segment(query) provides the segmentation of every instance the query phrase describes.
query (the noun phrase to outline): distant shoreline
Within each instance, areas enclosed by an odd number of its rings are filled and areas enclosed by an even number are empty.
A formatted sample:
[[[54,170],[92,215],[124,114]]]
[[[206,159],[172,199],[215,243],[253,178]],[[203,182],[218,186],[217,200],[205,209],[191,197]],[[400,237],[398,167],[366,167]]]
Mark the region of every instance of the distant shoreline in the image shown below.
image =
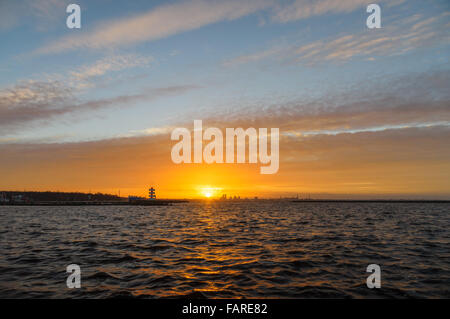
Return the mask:
[[[141,205],[143,206],[170,205],[174,203],[191,202],[201,202],[205,201],[221,203],[234,202],[259,202],[270,201],[275,202],[310,203],[450,203],[450,199],[384,199],[380,198],[368,199],[358,199],[306,198],[292,197],[270,198],[231,198],[227,199],[219,198],[187,198],[179,199],[161,198],[154,200],[150,200],[138,198],[127,198],[112,194],[94,193],[68,192],[36,191],[0,191],[0,206],[84,206]]]
[[[192,202],[202,202],[206,200],[141,200],[139,201],[134,201],[130,202],[126,201],[57,201],[35,202],[18,202],[0,203],[0,207],[3,206],[171,206],[172,204]],[[406,203],[429,204],[450,204],[450,200],[333,200],[329,199],[319,200],[321,199],[313,200],[292,200],[266,199],[261,199],[257,200],[232,200],[228,201],[216,200],[212,200],[213,202],[224,203],[234,203],[254,201],[269,202],[269,201],[278,202],[286,202],[299,204],[304,203],[382,203],[389,204]]]
[[[182,203],[188,201],[182,200],[136,200],[134,201],[53,201],[23,202],[1,203],[0,202],[0,206],[169,206],[175,203]]]

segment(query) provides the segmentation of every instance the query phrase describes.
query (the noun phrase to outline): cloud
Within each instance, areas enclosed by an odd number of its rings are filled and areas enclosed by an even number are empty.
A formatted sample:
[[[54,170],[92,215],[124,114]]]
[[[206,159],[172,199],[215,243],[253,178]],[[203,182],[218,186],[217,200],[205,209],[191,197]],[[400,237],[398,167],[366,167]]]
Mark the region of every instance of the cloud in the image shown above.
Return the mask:
[[[0,90],[0,132],[7,133],[36,121],[43,121],[50,122],[59,116],[97,110],[101,108],[122,106],[139,101],[149,101],[166,96],[180,94],[200,87],[193,85],[185,85],[156,88],[149,88],[142,92],[126,95],[112,96],[114,97],[86,101],[81,98],[85,90],[102,84],[101,78],[108,73],[136,67],[147,67],[154,58],[132,54],[125,55],[108,56],[93,63],[79,67],[64,74],[50,74],[42,76],[40,80],[27,80],[21,81],[14,85]]]
[[[98,49],[130,45],[155,40],[202,27],[217,22],[237,19],[268,7],[272,1],[264,0],[236,0],[222,1],[192,0],[171,4],[166,4],[134,17],[111,21],[107,21],[90,33],[84,33],[80,35],[62,38],[36,50],[35,54],[44,54],[57,53],[75,49]]]
[[[374,77],[343,92],[331,94],[313,100],[297,99],[286,102],[267,102],[256,106],[246,107],[239,105],[238,110],[221,114],[216,111],[203,117],[205,123],[210,126],[227,127],[230,122],[241,127],[249,124],[253,127],[278,127],[281,131],[298,137],[321,134],[334,135],[347,132],[379,131],[391,128],[420,127],[431,126],[450,125],[450,94],[448,90],[450,86],[450,72],[446,70],[437,70],[424,73],[413,73],[389,79]]]
[[[115,138],[125,138],[147,136],[165,135],[170,134],[175,127],[171,126],[166,126],[164,127],[154,127],[141,130],[132,130],[127,133],[118,136]]]
[[[284,23],[316,16],[333,13],[348,13],[360,8],[365,7],[372,2],[365,0],[294,0],[293,2],[286,6],[279,5],[272,18],[272,21]],[[386,0],[381,0],[376,3],[390,2]],[[395,1],[395,5],[399,4],[404,1]]]
[[[125,69],[137,67],[146,67],[150,65],[150,63],[154,61],[153,57],[145,56],[141,56],[134,54],[130,54],[126,55],[119,55],[109,56],[102,59],[90,65],[83,66],[75,70],[70,72],[69,75],[75,80],[83,82],[87,80],[101,76],[108,72],[115,71],[119,71]]]
[[[389,27],[383,28],[374,32],[364,32],[354,35],[344,35],[333,40],[329,39],[316,41],[296,48],[292,53],[292,59],[296,62],[310,65],[320,63],[346,61],[355,57],[370,58],[381,56],[390,56],[403,54],[414,49],[439,45],[450,44],[450,38],[443,28],[441,29],[445,19],[444,14],[439,17],[435,17],[414,23],[404,23],[407,21],[402,21]]]
[[[149,102],[163,97],[176,95],[184,93],[188,91],[200,88],[200,86],[192,85],[181,85],[179,86],[174,86],[154,88],[148,88],[141,93],[127,95],[113,96],[115,97],[94,100],[90,100],[84,103],[74,104],[64,108],[68,112],[91,111],[107,107],[123,106],[127,106],[133,103],[141,101],[145,101]]]
[[[0,132],[10,132],[34,121],[45,120],[48,124],[57,117],[68,114],[76,114],[82,112],[93,111],[109,107],[124,107],[140,101],[150,101],[167,96],[172,96],[177,94],[181,94],[190,90],[200,88],[197,86],[189,85],[165,87],[149,89],[142,93],[126,95],[116,96],[109,98],[91,100],[83,102],[74,97],[72,93],[57,83],[48,83],[30,82],[26,84],[20,84],[0,95]]]
[[[225,61],[221,64],[225,67],[233,67],[238,66],[244,64],[255,62],[277,55],[284,52],[286,48],[280,47],[274,47],[269,49],[261,51],[252,54],[246,55],[242,55]]]
[[[337,37],[328,38],[297,45],[281,46],[275,46],[261,51],[235,57],[224,62],[223,66],[234,66],[275,57],[282,61],[310,66],[327,63],[341,63],[356,58],[360,58],[372,61],[381,56],[401,55],[414,49],[427,48],[439,45],[445,45],[450,43],[450,37],[445,30],[449,14],[445,12],[438,16],[428,17],[417,15],[390,22],[386,27],[375,30],[367,30],[354,34],[343,34]]]
[[[46,118],[52,115],[62,114],[66,112],[63,105],[73,98],[72,90],[61,83],[56,81],[50,82],[41,82],[30,80],[16,85],[10,88],[0,91],[0,129],[3,131],[9,129],[19,123],[23,123],[41,118]]]
[[[123,47],[168,37],[177,34],[197,29],[218,22],[235,20],[266,9],[274,23],[283,23],[324,14],[348,13],[368,4],[366,0],[300,0],[281,2],[274,0],[230,0],[226,1],[212,0],[186,0],[174,3],[161,5],[146,12],[130,17],[105,21],[98,25],[94,30],[86,31],[81,30],[81,34],[66,36],[36,49],[32,54],[53,54],[73,50],[86,49],[99,49]],[[403,2],[403,0],[391,1],[379,0],[393,6]]]

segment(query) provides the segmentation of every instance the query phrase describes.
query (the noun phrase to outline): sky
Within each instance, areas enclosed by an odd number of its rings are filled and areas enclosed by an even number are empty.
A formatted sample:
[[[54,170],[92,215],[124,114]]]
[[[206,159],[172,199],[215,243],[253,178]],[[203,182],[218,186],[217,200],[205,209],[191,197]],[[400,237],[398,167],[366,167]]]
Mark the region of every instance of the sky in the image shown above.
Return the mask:
[[[381,10],[381,29],[367,29],[367,5],[375,1],[353,0],[246,0],[125,1],[1,0],[0,10],[0,190],[47,190],[120,193],[124,195],[145,195],[149,185],[156,186],[158,197],[202,197],[205,192],[249,197],[310,196],[320,198],[450,198],[450,1],[378,0]],[[169,136],[175,127],[193,128],[193,120],[203,120],[203,127],[280,128],[280,169],[275,175],[260,175],[259,164],[173,164],[170,155],[174,143]],[[68,29],[66,7],[70,2],[81,6],[81,29]]]

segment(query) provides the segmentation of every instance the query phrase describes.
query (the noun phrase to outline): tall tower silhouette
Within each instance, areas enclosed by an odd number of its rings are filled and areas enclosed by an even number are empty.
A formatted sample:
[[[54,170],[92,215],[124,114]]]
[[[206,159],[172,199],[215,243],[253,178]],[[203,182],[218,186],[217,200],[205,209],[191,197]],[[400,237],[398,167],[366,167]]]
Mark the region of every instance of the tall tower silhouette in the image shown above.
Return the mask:
[[[150,200],[154,200],[156,199],[155,190],[156,192],[155,188],[151,187],[149,189],[149,198]]]

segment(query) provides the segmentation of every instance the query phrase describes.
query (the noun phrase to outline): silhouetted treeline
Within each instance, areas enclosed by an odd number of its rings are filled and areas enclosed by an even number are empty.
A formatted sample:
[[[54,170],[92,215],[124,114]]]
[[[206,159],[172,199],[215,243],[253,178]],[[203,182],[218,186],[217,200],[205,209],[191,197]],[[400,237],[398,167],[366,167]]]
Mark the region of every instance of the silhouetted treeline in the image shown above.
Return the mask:
[[[0,201],[5,200],[12,202],[23,201],[27,202],[42,201],[109,201],[118,200],[121,198],[117,195],[98,193],[90,193],[68,192],[49,192],[51,191],[42,192],[24,191],[26,192],[14,191],[0,191]]]

